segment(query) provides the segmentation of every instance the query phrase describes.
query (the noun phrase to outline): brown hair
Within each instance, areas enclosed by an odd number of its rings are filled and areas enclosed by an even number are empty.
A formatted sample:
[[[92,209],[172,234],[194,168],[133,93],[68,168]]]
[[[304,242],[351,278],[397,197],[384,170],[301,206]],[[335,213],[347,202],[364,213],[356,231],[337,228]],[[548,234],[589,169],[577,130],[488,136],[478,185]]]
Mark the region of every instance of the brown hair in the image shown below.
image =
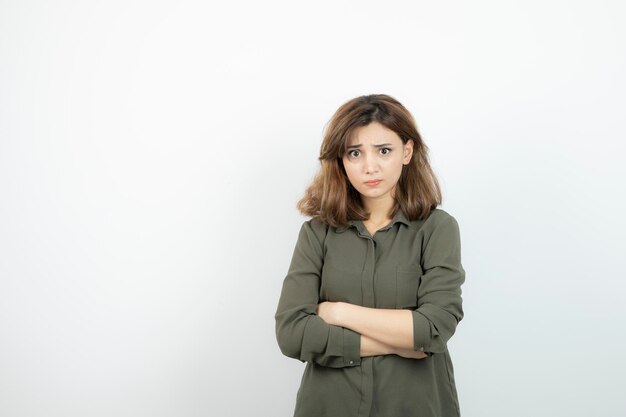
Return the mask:
[[[376,122],[395,132],[405,145],[410,138],[414,142],[412,158],[408,165],[404,165],[395,191],[395,202],[389,215],[392,219],[400,208],[409,220],[419,220],[427,218],[431,210],[436,208],[441,202],[442,198],[439,183],[429,163],[428,150],[418,131],[413,117],[407,109],[393,97],[382,94],[360,96],[348,101],[339,107],[327,125],[321,146],[319,159],[321,167],[296,206],[301,213],[336,227],[348,225],[350,219],[368,220],[369,216],[362,203],[360,193],[352,186],[345,172],[342,158],[346,151],[349,139],[355,129]]]

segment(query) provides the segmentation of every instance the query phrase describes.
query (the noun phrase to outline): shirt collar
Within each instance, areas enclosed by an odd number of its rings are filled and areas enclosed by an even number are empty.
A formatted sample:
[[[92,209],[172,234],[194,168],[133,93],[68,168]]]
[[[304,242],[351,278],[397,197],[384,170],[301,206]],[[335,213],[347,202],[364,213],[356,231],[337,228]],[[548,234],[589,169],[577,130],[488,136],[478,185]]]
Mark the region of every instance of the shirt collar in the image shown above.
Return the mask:
[[[378,230],[386,230],[392,227],[395,223],[399,222],[403,223],[408,226],[411,223],[400,208],[397,212],[389,224]],[[364,229],[363,220],[349,220],[350,225],[346,226],[341,226],[336,228],[336,233],[341,233],[345,231],[351,227],[355,227],[362,232]]]

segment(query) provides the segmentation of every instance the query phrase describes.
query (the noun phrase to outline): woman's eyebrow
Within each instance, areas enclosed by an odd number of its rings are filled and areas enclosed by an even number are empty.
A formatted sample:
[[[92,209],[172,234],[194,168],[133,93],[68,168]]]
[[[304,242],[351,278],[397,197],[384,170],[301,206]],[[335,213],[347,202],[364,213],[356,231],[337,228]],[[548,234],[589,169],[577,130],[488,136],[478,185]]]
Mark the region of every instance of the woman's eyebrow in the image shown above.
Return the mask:
[[[387,146],[391,146],[393,144],[389,143],[383,143],[385,144],[372,145],[375,147],[379,148]],[[361,145],[362,144],[358,144],[354,145],[351,145],[347,146],[347,149],[355,148],[359,148]]]

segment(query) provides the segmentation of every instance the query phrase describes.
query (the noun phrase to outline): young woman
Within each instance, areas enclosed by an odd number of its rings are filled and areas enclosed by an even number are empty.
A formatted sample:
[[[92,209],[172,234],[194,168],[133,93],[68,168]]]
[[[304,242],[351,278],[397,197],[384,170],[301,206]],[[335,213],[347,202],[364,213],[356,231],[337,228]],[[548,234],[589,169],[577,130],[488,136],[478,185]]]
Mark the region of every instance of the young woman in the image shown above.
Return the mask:
[[[454,217],[437,206],[441,203],[440,187],[428,161],[428,149],[417,130],[413,117],[401,103],[388,95],[368,95],[349,100],[337,110],[326,129],[319,156],[321,168],[297,206],[302,213],[313,218],[303,222],[283,286],[275,316],[277,342],[283,354],[306,363],[295,405],[294,417],[459,417],[460,413],[452,364],[447,345],[463,315],[461,289],[466,277],[462,266],[459,226]]]

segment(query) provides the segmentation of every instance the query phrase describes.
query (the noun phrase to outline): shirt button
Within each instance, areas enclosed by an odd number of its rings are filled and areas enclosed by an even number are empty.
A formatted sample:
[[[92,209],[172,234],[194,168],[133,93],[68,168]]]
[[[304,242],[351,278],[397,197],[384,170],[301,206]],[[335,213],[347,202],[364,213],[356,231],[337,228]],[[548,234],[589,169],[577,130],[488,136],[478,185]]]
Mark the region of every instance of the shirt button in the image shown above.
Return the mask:
[[[420,351],[424,351],[424,347],[420,347]]]
[[[352,360],[349,361],[350,364],[354,364],[354,361]]]

